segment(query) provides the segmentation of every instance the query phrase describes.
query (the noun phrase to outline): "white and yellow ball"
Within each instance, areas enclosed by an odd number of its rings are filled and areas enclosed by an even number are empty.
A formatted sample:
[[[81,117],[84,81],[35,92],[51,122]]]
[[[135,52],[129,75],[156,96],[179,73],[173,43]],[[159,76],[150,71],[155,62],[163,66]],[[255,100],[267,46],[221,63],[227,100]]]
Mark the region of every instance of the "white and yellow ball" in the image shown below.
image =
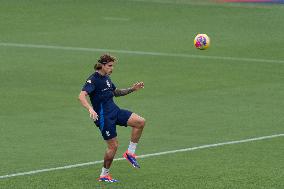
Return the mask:
[[[203,50],[207,49],[210,45],[210,38],[205,34],[197,34],[194,40],[194,46],[198,49]]]

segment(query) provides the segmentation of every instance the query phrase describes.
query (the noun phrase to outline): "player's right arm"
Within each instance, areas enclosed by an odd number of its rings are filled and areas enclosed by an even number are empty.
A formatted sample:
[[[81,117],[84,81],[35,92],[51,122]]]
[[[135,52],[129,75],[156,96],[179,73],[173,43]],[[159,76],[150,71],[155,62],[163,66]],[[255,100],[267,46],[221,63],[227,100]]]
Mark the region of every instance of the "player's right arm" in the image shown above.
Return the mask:
[[[88,93],[85,91],[81,91],[78,97],[78,98],[82,105],[84,107],[88,110],[90,114],[90,118],[94,119],[92,120],[97,120],[98,118],[98,114],[94,111],[92,106],[90,104],[87,99]]]

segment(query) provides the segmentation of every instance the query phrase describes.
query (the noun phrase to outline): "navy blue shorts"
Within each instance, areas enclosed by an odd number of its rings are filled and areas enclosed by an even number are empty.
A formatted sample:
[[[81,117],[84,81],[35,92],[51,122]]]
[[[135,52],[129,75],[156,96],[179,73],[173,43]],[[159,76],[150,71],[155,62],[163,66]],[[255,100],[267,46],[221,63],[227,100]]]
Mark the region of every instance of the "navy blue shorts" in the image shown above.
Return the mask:
[[[96,126],[99,127],[99,128],[104,139],[104,140],[108,140],[113,138],[117,136],[116,127],[116,125],[123,126],[127,127],[127,122],[133,112],[126,110],[122,109],[118,109],[118,110],[113,112],[110,114],[104,115],[99,117],[99,120],[95,121]]]

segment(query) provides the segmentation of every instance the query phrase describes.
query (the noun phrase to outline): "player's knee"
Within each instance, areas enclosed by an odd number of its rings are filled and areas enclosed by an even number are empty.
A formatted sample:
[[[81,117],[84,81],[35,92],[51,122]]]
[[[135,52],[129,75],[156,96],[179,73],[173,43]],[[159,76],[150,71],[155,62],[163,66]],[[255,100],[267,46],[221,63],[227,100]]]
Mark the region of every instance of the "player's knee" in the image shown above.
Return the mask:
[[[118,142],[115,142],[113,143],[108,146],[109,150],[114,151],[114,152],[117,151],[119,145]]]
[[[119,144],[117,143],[116,142],[113,146],[113,150],[117,151]]]
[[[146,123],[146,120],[144,118],[140,118],[142,119],[139,119],[139,126],[140,128],[144,128]]]

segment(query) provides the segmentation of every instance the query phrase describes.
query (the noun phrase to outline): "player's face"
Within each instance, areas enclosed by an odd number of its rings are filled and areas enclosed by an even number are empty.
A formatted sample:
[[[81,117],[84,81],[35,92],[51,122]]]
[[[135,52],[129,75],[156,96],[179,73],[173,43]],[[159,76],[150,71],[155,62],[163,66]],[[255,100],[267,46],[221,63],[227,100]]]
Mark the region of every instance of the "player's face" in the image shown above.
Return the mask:
[[[102,66],[102,70],[106,75],[110,75],[112,73],[114,66],[115,63],[114,62],[110,62]]]

